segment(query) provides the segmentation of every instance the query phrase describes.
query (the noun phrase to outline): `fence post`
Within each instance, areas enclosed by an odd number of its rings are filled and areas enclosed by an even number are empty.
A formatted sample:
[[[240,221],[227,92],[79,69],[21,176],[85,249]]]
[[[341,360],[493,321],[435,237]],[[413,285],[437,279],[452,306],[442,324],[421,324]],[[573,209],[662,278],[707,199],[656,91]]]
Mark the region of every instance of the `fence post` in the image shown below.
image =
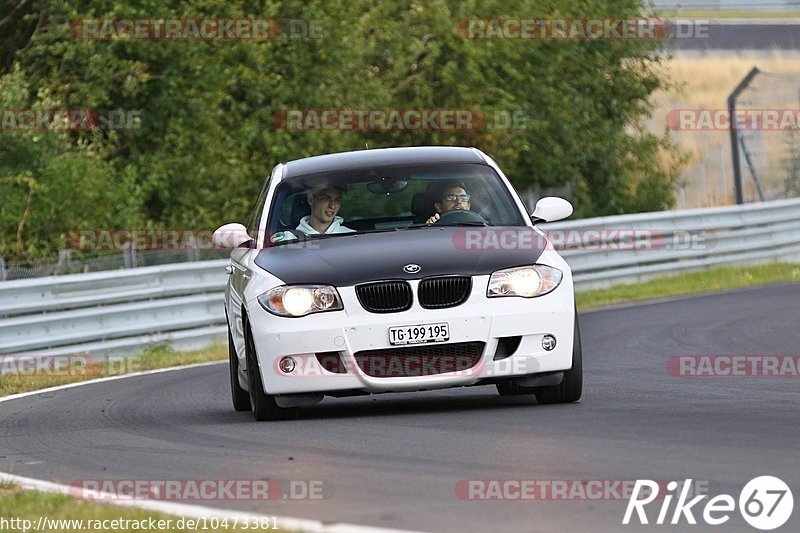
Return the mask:
[[[706,172],[706,162],[708,155],[708,132],[703,130],[704,148],[704,155],[699,164],[699,170],[702,194],[704,199],[703,207],[709,207],[716,204],[712,202],[709,196],[708,186]]]
[[[744,142],[744,137],[739,137],[741,144],[742,152],[744,153],[747,164],[754,181],[760,201],[765,201],[765,196],[761,184],[760,180],[756,172],[755,165],[753,161],[752,157]]]
[[[728,97],[729,126],[731,147],[732,151],[732,160],[736,203],[740,205],[744,203],[742,179],[740,161],[738,131],[735,118],[736,104],[736,100],[741,92],[744,91],[755,76],[761,71],[756,67],[753,68]]]
[[[1,257],[0,258],[0,281],[6,281],[7,275],[6,270],[5,259]]]
[[[197,240],[193,233],[188,236],[186,240],[187,244],[187,261],[192,262],[199,261],[200,257],[199,248]]]
[[[131,240],[130,242],[124,245],[123,256],[123,262],[125,268],[136,268],[137,264],[136,250],[134,240]]]
[[[69,265],[71,257],[71,249],[60,249],[58,252],[58,261],[56,269],[56,273],[67,272],[69,271]]]

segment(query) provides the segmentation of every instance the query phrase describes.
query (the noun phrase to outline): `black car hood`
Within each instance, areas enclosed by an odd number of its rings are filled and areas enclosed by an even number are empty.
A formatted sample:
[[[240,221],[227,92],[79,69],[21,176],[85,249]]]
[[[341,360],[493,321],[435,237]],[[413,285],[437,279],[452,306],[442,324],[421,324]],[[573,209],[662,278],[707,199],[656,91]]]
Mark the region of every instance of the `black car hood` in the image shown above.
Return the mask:
[[[488,274],[499,269],[532,264],[539,258],[547,242],[534,230],[528,227],[455,227],[425,228],[367,234],[339,235],[262,249],[254,260],[256,264],[288,284],[327,284],[339,286],[349,286],[368,281],[392,279],[418,279],[443,274],[478,275]],[[415,273],[404,272],[404,267],[410,264],[419,265],[420,270]]]

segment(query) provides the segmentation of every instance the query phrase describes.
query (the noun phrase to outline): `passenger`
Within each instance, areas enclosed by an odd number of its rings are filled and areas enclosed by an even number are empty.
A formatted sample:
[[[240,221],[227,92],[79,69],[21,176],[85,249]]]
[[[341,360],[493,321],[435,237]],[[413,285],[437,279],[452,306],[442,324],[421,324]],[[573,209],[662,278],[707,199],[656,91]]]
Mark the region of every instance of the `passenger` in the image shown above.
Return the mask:
[[[344,186],[331,184],[323,184],[310,189],[307,193],[307,200],[311,208],[311,214],[303,217],[296,229],[308,235],[324,234],[347,233],[356,231],[342,225],[344,219],[337,215],[341,207],[343,195],[346,190]]]

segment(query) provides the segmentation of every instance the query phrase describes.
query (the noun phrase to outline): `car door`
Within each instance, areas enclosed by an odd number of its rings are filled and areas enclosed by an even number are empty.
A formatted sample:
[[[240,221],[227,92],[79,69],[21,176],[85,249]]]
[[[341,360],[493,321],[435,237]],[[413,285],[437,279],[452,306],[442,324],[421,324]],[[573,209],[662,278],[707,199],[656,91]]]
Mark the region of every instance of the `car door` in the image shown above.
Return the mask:
[[[259,268],[254,262],[256,256],[263,245],[265,219],[267,212],[266,199],[276,170],[273,171],[265,182],[252,211],[247,224],[248,233],[253,239],[253,247],[249,248],[245,247],[233,249],[231,253],[229,271],[230,276],[228,304],[228,314],[230,318],[231,327],[234,332],[233,338],[241,370],[246,370],[246,361],[244,355],[244,332],[242,322],[242,304],[244,300],[244,292],[252,276],[253,269]]]

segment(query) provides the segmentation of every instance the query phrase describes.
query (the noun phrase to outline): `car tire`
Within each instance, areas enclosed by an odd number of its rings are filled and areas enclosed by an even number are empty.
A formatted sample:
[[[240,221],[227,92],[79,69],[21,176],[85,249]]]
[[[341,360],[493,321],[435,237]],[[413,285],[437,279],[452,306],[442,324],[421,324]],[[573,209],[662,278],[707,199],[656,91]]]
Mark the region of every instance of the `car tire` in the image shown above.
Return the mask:
[[[537,387],[534,392],[538,403],[543,404],[568,403],[577,401],[581,398],[583,381],[582,366],[582,354],[579,324],[577,310],[575,314],[574,331],[574,336],[572,360],[572,368],[564,372],[564,377],[561,383],[556,386],[542,387]]]
[[[230,375],[232,401],[235,411],[248,411],[251,409],[249,393],[240,386],[238,378],[238,372],[239,368],[238,359],[232,337],[230,326],[228,326],[229,371]]]
[[[256,421],[267,421],[297,419],[299,413],[299,407],[283,408],[277,404],[274,397],[265,392],[256,356],[255,346],[249,324],[245,319],[244,327],[247,364],[247,371],[251,411]]]
[[[501,396],[536,395],[537,402],[542,404],[569,403],[580,399],[582,392],[582,354],[578,319],[576,311],[575,318],[574,339],[572,361],[572,368],[564,373],[563,381],[558,386],[536,387],[529,387],[520,385],[512,380],[504,381],[496,384],[498,392]]]

